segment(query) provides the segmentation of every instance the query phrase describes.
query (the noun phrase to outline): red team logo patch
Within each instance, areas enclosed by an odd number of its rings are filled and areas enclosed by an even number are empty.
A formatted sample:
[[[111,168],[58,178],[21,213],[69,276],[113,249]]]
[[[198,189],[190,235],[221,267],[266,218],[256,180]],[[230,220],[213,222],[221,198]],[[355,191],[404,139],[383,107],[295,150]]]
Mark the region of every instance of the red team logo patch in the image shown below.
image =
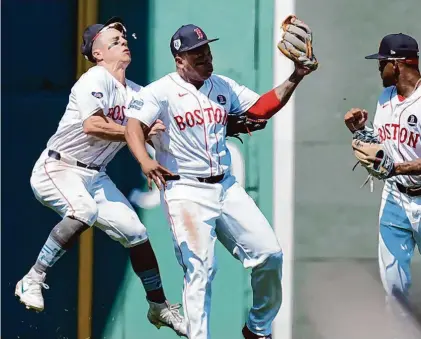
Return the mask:
[[[200,30],[202,29],[196,28],[195,27],[194,31],[197,35],[198,39],[203,39],[204,36],[202,31]]]

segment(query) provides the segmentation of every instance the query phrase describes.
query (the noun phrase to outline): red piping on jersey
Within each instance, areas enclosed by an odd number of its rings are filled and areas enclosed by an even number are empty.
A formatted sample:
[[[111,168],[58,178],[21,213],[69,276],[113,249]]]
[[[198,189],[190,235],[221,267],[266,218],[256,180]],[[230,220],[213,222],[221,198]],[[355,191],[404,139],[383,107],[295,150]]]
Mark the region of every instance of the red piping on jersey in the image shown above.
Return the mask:
[[[216,131],[216,123],[214,126],[214,132],[216,140],[216,152],[218,156],[218,167],[220,167],[220,156],[218,151],[218,147],[219,145],[217,136]],[[218,170],[217,171],[218,173]]]
[[[406,110],[417,101],[421,98],[421,97],[419,97],[412,103],[408,105],[408,106],[404,108],[400,114],[399,119],[399,126],[400,126],[402,125],[400,124],[402,115],[404,112]],[[398,141],[398,150],[402,157],[403,161],[405,161],[405,159],[402,152],[401,153],[400,146],[399,148],[401,142],[400,141],[400,134],[399,132]],[[416,184],[410,175],[407,175],[407,176],[413,184]],[[401,131],[401,127],[400,127],[400,131]]]
[[[205,142],[206,152],[208,156],[210,168],[210,174],[212,177],[212,159],[209,153],[207,142],[206,123],[206,121],[202,106],[200,103],[200,101],[194,93],[189,89],[185,87],[184,87],[176,81],[169,75],[168,75],[170,79],[174,82],[179,86],[193,95],[196,99],[201,109],[202,115],[202,117],[204,121],[204,130]],[[212,84],[212,86],[211,91],[213,87],[213,82]]]
[[[54,186],[62,196],[64,199],[68,204],[71,209],[71,216],[74,217],[75,211],[75,210],[68,199],[67,198],[64,194],[58,187],[48,172],[46,167],[48,158],[46,159],[44,163],[44,170],[46,174]]]
[[[218,147],[219,145],[217,136],[216,131],[216,122],[214,126],[214,131],[216,142],[216,152],[218,156],[218,168],[219,166],[220,168],[220,156],[218,152]],[[212,85],[212,86],[208,94],[208,100],[211,106],[212,106],[210,102],[210,95],[213,89],[213,82],[210,77],[209,79],[211,83]],[[214,115],[214,118],[216,121],[215,116],[217,115]],[[219,168],[217,170],[218,173]],[[212,176],[212,173],[211,174]]]
[[[278,98],[274,89],[273,89],[268,92],[262,95],[252,107],[248,110],[248,114],[252,117],[263,119],[269,119],[283,107],[284,105]]]
[[[202,110],[202,116],[204,120],[204,129],[205,141],[206,149],[208,156],[210,164],[210,174],[212,177],[212,159],[209,153],[209,151],[207,143],[207,135],[206,120],[204,115],[203,108]],[[209,96],[213,88],[213,83],[211,80],[211,88],[208,94],[208,98],[209,100]],[[200,104],[200,100],[198,100],[199,102],[200,107],[202,108],[202,107]]]

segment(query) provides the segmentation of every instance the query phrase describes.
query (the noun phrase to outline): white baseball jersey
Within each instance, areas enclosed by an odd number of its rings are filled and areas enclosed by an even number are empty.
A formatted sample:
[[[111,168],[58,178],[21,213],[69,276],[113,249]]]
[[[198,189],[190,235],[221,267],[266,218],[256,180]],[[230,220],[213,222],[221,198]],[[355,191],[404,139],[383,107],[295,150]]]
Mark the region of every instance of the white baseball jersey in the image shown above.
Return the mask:
[[[373,124],[375,130],[382,141],[387,152],[393,159],[397,163],[419,159],[421,155],[421,86],[411,95],[406,99],[398,95],[395,85],[390,87],[385,88],[380,97],[377,104],[377,108]],[[421,185],[421,176],[396,176],[389,180],[394,180],[408,187],[411,186]]]
[[[199,89],[184,80],[175,72],[167,75],[143,88],[139,95],[139,99],[133,101],[132,107],[127,112],[127,116],[138,119],[149,127],[158,119],[162,120],[167,129],[157,137],[152,138],[156,151],[156,158],[159,163],[174,173],[180,175],[205,177],[218,175],[227,172],[231,164],[231,157],[226,145],[225,136],[228,113],[235,114],[247,111],[259,98],[258,94],[226,77],[218,75],[213,75],[204,82],[203,86]]]
[[[106,116],[118,124],[125,125],[127,121],[125,116],[128,104],[132,98],[133,94],[139,92],[142,87],[126,79],[126,87],[118,81],[102,66],[94,66],[81,76],[72,88],[67,107],[56,132],[49,140],[46,148],[61,152],[83,163],[90,165],[104,166],[108,164],[115,155],[125,144],[125,142],[114,142],[105,140],[101,140],[93,136],[87,135],[83,130],[83,122],[99,110],[100,108]]]

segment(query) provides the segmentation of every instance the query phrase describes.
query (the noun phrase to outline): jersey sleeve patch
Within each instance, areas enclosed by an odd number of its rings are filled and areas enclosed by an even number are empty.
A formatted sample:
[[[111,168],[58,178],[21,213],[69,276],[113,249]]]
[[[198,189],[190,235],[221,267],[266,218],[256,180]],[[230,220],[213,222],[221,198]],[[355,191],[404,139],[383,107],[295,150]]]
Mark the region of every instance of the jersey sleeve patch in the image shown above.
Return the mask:
[[[103,98],[103,93],[101,92],[94,92],[90,93],[96,98],[99,99]]]

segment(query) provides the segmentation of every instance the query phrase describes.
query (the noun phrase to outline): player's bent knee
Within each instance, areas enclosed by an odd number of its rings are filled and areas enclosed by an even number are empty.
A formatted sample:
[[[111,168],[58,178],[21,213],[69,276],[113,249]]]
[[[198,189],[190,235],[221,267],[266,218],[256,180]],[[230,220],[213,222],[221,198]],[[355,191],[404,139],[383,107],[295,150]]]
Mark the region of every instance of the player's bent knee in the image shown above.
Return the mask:
[[[71,205],[66,212],[66,216],[70,216],[90,226],[92,226],[96,221],[98,217],[98,209],[96,204],[94,200],[81,199]]]
[[[146,228],[144,231],[131,234],[125,236],[124,238],[120,239],[120,243],[125,247],[128,248],[133,247],[142,243],[148,240],[148,236],[146,230]]]
[[[142,243],[148,240],[148,236],[147,231],[145,227],[139,220],[136,215],[136,219],[130,218],[128,219],[124,218],[120,221],[124,221],[122,223],[113,229],[106,230],[106,233],[113,239],[120,242],[124,247],[128,248],[133,247]]]

